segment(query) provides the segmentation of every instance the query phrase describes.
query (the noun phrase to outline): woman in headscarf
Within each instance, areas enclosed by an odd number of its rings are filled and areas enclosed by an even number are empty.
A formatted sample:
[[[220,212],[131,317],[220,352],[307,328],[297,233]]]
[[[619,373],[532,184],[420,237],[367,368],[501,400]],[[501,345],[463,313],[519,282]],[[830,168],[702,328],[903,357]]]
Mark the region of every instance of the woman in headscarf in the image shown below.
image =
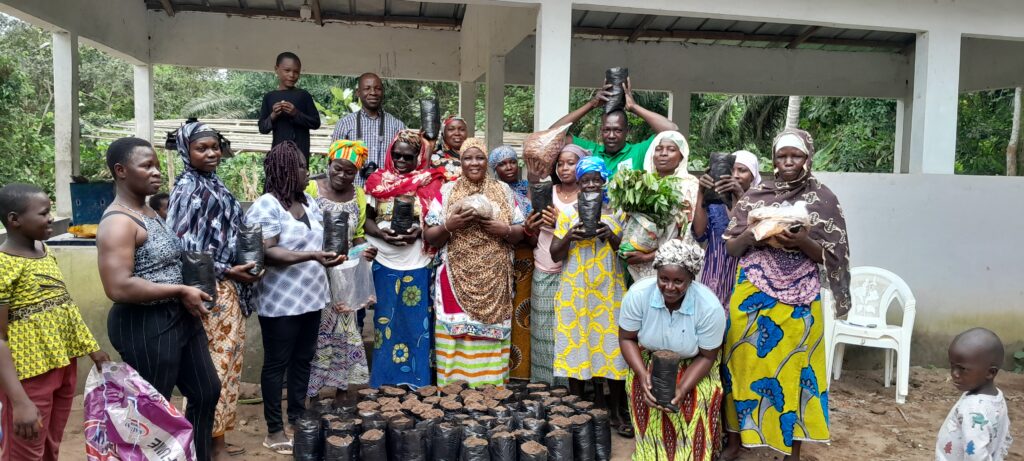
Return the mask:
[[[445,181],[455,181],[461,174],[461,163],[460,154],[463,144],[469,137],[468,126],[465,120],[459,116],[449,116],[442,124],[439,142],[436,150],[430,157],[430,169],[439,168],[443,170]]]
[[[530,379],[531,363],[531,316],[531,282],[534,270],[533,253],[537,243],[536,234],[531,235],[524,229],[524,239],[516,246],[513,264],[515,289],[513,302],[512,333],[510,359],[510,377],[516,379]],[[503,145],[492,150],[488,158],[488,164],[497,178],[511,188],[517,205],[524,215],[532,215],[532,205],[528,197],[529,185],[525,179],[520,179],[520,168],[517,154],[511,146]]]
[[[744,150],[732,153],[735,158],[732,174],[715,181],[707,173],[700,177],[700,188],[696,203],[692,228],[694,236],[699,243],[708,243],[700,281],[717,295],[724,308],[728,309],[729,301],[735,284],[737,259],[728,254],[723,236],[729,223],[729,211],[732,204],[719,203],[703,204],[704,193],[712,189],[719,193],[731,193],[737,202],[751,187],[761,184],[761,177],[759,172],[760,164],[756,155]]]
[[[608,405],[613,423],[620,423],[619,432],[631,437],[632,431],[620,416],[620,409],[625,403],[624,380],[627,374],[627,368],[620,351],[616,326],[622,297],[625,291],[624,272],[616,254],[620,243],[621,217],[605,206],[601,211],[601,219],[595,236],[588,236],[577,209],[581,205],[578,201],[577,206],[560,214],[550,249],[553,260],[564,263],[555,304],[556,315],[554,373],[556,377],[568,378],[570,392],[581,397],[586,383],[594,378],[604,378],[610,387],[610,402],[604,402],[601,380],[595,382],[597,405]],[[582,159],[576,164],[576,177],[582,192],[603,194],[609,174],[602,159],[591,155]]]
[[[576,174],[577,163],[582,159],[591,156],[590,152],[574,144],[568,144],[563,147],[552,168],[552,205],[545,210],[538,210],[529,216],[526,223],[526,231],[528,235],[536,235],[537,243],[534,250],[534,268],[531,289],[531,318],[531,381],[544,382],[555,385],[567,385],[567,378],[555,378],[553,374],[554,354],[554,332],[557,325],[555,310],[555,299],[561,280],[562,262],[553,260],[550,250],[554,229],[560,215],[565,213],[574,212],[579,190]]]
[[[634,282],[655,275],[653,263],[656,254],[655,250],[669,240],[683,236],[691,218],[699,186],[697,178],[689,173],[688,166],[689,148],[685,136],[677,131],[665,131],[656,135],[646,152],[644,162],[644,168],[647,172],[656,174],[660,177],[672,176],[679,177],[678,186],[683,197],[683,201],[672,223],[666,229],[660,229],[656,247],[651,252],[632,251],[624,254],[628,267],[629,274]]]
[[[743,446],[767,446],[787,455],[786,460],[799,460],[801,441],[828,442],[830,438],[828,423],[828,383],[825,360],[826,352],[820,291],[822,283],[833,293],[838,317],[846,314],[850,307],[848,254],[849,250],[845,219],[836,196],[810,173],[815,149],[810,134],[803,130],[786,129],[773,142],[774,182],[751,188],[733,208],[726,237],[728,253],[739,258],[736,284],[730,302],[730,327],[726,334],[723,377],[726,394],[727,430],[739,433]],[[758,208],[792,205],[799,201],[806,202],[810,218],[809,225],[784,230],[766,241],[757,241],[752,232],[751,212]],[[735,458],[740,447],[732,442],[724,455],[728,459]]]
[[[370,383],[371,387],[406,385],[416,388],[431,384],[431,358],[433,331],[430,292],[432,259],[435,252],[422,238],[422,218],[439,193],[444,177],[438,169],[430,169],[420,133],[414,130],[402,130],[397,133],[389,148],[384,167],[367,178],[365,189],[369,195],[365,231],[368,241],[378,250],[373,269],[377,300],[374,311],[375,336]],[[414,224],[408,232],[401,234],[393,229],[396,205],[403,207],[411,204]]]
[[[242,207],[215,172],[224,154],[221,135],[204,123],[195,122],[183,125],[176,134],[176,147],[185,167],[171,191],[168,207],[168,222],[173,232],[180,240],[184,251],[209,253],[212,257],[218,281],[216,303],[202,322],[208,338],[211,357],[221,383],[221,391],[216,410],[213,429],[212,457],[216,459],[244,453],[244,448],[228,445],[225,441],[225,432],[234,429],[245,338],[245,319],[254,309],[249,300],[250,284],[258,280],[260,276],[250,273],[254,263],[238,266],[233,264],[236,239],[243,217]]]
[[[474,137],[463,142],[461,152],[463,174],[459,179],[442,186],[440,197],[432,204],[427,219],[426,238],[432,245],[441,249],[441,264],[437,269],[434,289],[436,322],[435,330],[437,373],[437,385],[442,386],[462,379],[474,387],[487,384],[503,386],[508,380],[513,292],[513,248],[522,239],[524,216],[509,185],[487,176],[487,155],[484,143]]]
[[[657,250],[654,265],[657,275],[637,282],[629,290],[623,299],[619,324],[619,344],[630,369],[626,384],[629,393],[631,418],[637,431],[636,446],[632,459],[637,461],[673,459],[686,460],[713,460],[718,450],[721,436],[720,413],[722,386],[718,371],[719,353],[726,326],[726,317],[714,293],[694,279],[702,267],[703,251],[695,242],[675,239],[668,241]],[[683,359],[669,381],[675,384],[674,398],[669,402],[658,402],[652,391],[651,361],[657,351],[672,351]]]
[[[336,388],[335,402],[341,404],[350,386],[368,384],[369,374],[361,332],[354,307],[334,305],[322,311],[316,352],[312,364],[307,396],[311,398],[316,397],[324,386]],[[354,185],[356,175],[368,159],[369,151],[362,142],[341,139],[333,142],[329,148],[327,177],[309,182],[306,192],[315,199],[322,212],[346,212],[348,217],[349,248],[365,243],[364,224],[366,220],[366,197],[362,188]],[[341,265],[327,270],[342,273]],[[369,248],[367,256],[372,260],[375,251]]]

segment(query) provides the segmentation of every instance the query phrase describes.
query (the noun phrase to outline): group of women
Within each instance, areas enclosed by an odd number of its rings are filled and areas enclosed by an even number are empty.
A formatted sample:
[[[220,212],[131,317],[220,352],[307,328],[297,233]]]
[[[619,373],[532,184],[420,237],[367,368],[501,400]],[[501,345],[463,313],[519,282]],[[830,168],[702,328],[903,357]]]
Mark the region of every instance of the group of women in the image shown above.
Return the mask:
[[[145,141],[128,139],[116,141],[107,153],[118,195],[101,227],[99,241],[101,277],[116,306],[110,316],[110,338],[121,356],[168,397],[175,384],[188,399],[187,417],[193,422],[200,460],[225,456],[235,448],[224,441],[224,433],[233,427],[246,315],[258,314],[265,354],[261,380],[268,434],[264,446],[288,454],[292,446],[281,408],[282,382],[288,391],[287,420],[293,424],[306,406],[303,399],[331,386],[340,400],[350,386],[404,385],[412,388],[463,381],[472,386],[506,383],[512,377],[567,386],[574,395],[590,394],[609,411],[619,433],[638,439],[634,459],[734,459],[741,446],[770,446],[798,460],[801,441],[829,441],[820,291],[830,288],[841,314],[849,303],[845,223],[835,196],[810,173],[815,148],[809,133],[786,130],[773,143],[774,181],[762,181],[756,155],[737,151],[733,173],[719,180],[689,175],[686,137],[675,131],[659,133],[646,154],[645,170],[661,176],[676,175],[686,205],[660,234],[658,251],[619,253],[625,214],[605,204],[595,235],[582,226],[576,198],[582,192],[602,193],[611,176],[603,159],[574,144],[564,146],[551,169],[551,207],[533,211],[515,151],[504,145],[489,151],[481,140],[467,137],[465,121],[446,119],[437,147],[416,130],[401,130],[391,142],[383,166],[367,177],[363,188],[353,184],[368,155],[360,141],[337,140],[331,147],[326,175],[310,181],[304,152],[288,140],[273,147],[265,159],[265,193],[245,211],[216,175],[223,138],[203,123],[188,123],[178,131],[177,144],[185,168],[172,189],[167,223],[143,202],[162,185],[156,155]],[[331,304],[328,273],[349,257],[322,251],[324,210],[348,212],[351,244],[369,243],[360,257],[371,260],[376,295],[370,361],[364,351],[359,323],[350,307]],[[751,210],[806,201],[812,223],[757,242],[751,231]],[[181,282],[181,251],[211,253],[219,279],[216,301]],[[682,355],[671,406],[651,395],[650,356],[661,349]],[[242,226],[261,227],[267,269],[234,264],[235,241]],[[711,190],[733,193],[735,203],[704,205],[703,195]],[[410,209],[415,223],[409,230],[397,224]],[[730,442],[721,450],[723,418]]]

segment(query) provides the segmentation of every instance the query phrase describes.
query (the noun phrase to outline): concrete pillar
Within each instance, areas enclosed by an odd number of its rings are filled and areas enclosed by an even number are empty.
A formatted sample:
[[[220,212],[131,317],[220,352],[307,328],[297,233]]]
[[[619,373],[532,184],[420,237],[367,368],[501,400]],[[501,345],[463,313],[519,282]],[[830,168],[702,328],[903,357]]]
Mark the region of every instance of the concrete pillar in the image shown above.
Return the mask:
[[[134,106],[135,128],[135,136],[152,142],[154,122],[154,94],[153,89],[152,66],[148,65],[134,65]]]
[[[896,126],[895,133],[893,173],[900,174],[905,174],[910,172],[910,152],[913,114],[913,101],[912,97],[896,99]]]
[[[490,150],[503,143],[504,113],[505,61],[505,56],[490,56],[488,70],[486,76],[486,143]]]
[[[961,45],[961,35],[959,31],[941,30],[933,30],[917,34],[915,50],[913,105],[910,140],[909,173],[944,174],[954,174]]]
[[[59,32],[52,32],[53,75],[54,83],[55,177],[56,215],[64,217],[71,217],[72,205],[70,190],[71,177],[80,173],[80,156],[79,147],[80,135],[79,112],[79,68],[78,37],[75,33]]]
[[[689,136],[691,109],[691,94],[689,90],[685,89],[677,89],[669,93],[669,118],[678,125],[678,131],[684,135]]]
[[[475,103],[477,96],[477,87],[475,82],[465,82],[460,82],[459,89],[459,114],[466,122],[469,135],[473,136],[475,132],[475,119],[476,121]]]
[[[537,15],[535,62],[535,82],[534,127],[536,131],[546,129],[569,111],[570,76],[567,64],[570,62],[572,30],[572,0],[542,0]]]

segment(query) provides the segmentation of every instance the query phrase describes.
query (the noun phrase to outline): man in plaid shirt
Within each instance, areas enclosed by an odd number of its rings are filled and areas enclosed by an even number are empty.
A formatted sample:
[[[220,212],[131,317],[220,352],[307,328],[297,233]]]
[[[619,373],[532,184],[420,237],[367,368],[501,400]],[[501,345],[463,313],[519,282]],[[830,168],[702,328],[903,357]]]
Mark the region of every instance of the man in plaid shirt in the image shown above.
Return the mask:
[[[339,139],[360,140],[366,145],[369,151],[369,157],[367,165],[374,164],[379,167],[383,166],[387,154],[387,148],[397,132],[406,128],[403,122],[383,110],[382,106],[385,98],[385,91],[380,77],[372,73],[365,73],[358,78],[357,96],[361,104],[361,109],[346,116],[338,121],[331,138],[332,142]],[[360,186],[364,184],[365,180],[361,175],[357,175],[355,183]]]

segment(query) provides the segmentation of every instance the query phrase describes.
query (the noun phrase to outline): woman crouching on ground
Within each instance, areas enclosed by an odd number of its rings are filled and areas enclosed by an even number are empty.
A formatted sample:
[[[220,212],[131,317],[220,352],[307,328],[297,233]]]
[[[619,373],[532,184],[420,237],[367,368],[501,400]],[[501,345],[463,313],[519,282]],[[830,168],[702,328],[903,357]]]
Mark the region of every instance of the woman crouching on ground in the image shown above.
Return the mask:
[[[653,264],[657,275],[635,283],[623,299],[619,322],[619,343],[630,370],[626,385],[630,400],[630,412],[636,433],[636,448],[632,460],[689,459],[715,459],[721,437],[720,408],[723,389],[719,375],[719,353],[726,325],[725,313],[713,292],[694,279],[703,264],[703,250],[694,243],[674,239],[666,242],[657,252]],[[656,351],[672,351],[682,358],[675,383],[675,394],[670,404],[676,408],[671,410],[652,395],[651,360]]]

